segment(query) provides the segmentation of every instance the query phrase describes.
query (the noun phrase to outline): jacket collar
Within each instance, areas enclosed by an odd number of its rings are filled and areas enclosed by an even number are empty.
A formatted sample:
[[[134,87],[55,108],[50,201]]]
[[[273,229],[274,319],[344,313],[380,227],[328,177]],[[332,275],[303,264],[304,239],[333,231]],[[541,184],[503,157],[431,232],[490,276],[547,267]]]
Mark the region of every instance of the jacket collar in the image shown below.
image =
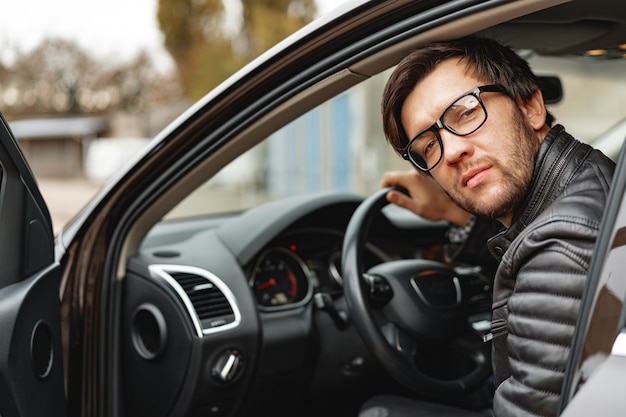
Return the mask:
[[[526,195],[515,211],[511,226],[489,240],[488,247],[493,256],[499,261],[510,245],[520,232],[539,216],[563,191],[569,183],[584,159],[580,157],[573,158],[570,156],[580,154],[576,151],[582,147],[591,148],[578,141],[566,132],[563,126],[557,124],[548,133],[542,142],[535,158],[533,175]]]

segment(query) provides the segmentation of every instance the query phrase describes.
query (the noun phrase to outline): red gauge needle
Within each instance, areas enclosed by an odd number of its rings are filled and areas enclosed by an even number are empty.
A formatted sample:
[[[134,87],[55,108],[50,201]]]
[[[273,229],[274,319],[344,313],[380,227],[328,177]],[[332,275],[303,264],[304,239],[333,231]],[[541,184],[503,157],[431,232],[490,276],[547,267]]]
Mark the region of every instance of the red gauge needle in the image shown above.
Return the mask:
[[[258,285],[258,289],[261,290],[268,288],[277,284],[277,283],[276,279],[273,278],[263,283],[261,283]]]
[[[296,279],[293,273],[290,272],[288,276],[291,286],[288,292],[291,297],[295,297],[295,296],[297,292]]]

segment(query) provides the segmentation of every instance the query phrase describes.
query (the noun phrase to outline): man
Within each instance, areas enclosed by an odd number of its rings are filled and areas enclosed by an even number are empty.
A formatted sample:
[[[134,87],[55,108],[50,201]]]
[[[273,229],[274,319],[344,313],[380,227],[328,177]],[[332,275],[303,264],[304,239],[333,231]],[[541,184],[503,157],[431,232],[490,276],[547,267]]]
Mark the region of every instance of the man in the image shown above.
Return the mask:
[[[492,408],[496,416],[553,416],[557,414],[562,382],[586,277],[615,164],[600,152],[575,140],[559,125],[551,127],[553,117],[546,110],[538,83],[528,64],[513,51],[492,40],[469,37],[464,39],[428,45],[413,52],[400,63],[387,82],[382,101],[383,123],[387,140],[396,151],[416,168],[412,173],[387,173],[383,186],[398,185],[408,188],[411,198],[394,191],[388,194],[388,200],[433,220],[449,220],[455,227],[458,259],[481,252],[485,241],[485,230],[493,231],[494,218],[502,230],[488,241],[487,248],[498,263],[494,281],[492,331],[492,364],[497,387]],[[372,403],[365,406],[364,416],[373,409]]]

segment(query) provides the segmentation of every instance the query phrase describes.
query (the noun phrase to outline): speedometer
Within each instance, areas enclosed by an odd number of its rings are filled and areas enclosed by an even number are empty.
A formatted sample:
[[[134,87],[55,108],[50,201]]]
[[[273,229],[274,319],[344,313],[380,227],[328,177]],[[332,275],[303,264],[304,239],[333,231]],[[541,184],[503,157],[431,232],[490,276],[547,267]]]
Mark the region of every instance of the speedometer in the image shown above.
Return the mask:
[[[293,253],[283,248],[274,248],[265,252],[260,258],[254,270],[251,284],[259,306],[269,309],[294,307],[306,302],[310,298],[311,290],[308,269],[299,257]]]

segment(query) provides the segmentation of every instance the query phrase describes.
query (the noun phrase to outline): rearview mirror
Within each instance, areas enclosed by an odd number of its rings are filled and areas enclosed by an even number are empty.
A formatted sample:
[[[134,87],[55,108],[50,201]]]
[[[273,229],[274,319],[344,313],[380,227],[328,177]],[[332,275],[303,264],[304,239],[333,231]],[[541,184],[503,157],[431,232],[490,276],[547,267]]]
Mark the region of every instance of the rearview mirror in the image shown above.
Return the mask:
[[[556,76],[544,75],[537,75],[538,80],[545,104],[555,104],[560,102],[563,96],[562,84],[560,79]]]

